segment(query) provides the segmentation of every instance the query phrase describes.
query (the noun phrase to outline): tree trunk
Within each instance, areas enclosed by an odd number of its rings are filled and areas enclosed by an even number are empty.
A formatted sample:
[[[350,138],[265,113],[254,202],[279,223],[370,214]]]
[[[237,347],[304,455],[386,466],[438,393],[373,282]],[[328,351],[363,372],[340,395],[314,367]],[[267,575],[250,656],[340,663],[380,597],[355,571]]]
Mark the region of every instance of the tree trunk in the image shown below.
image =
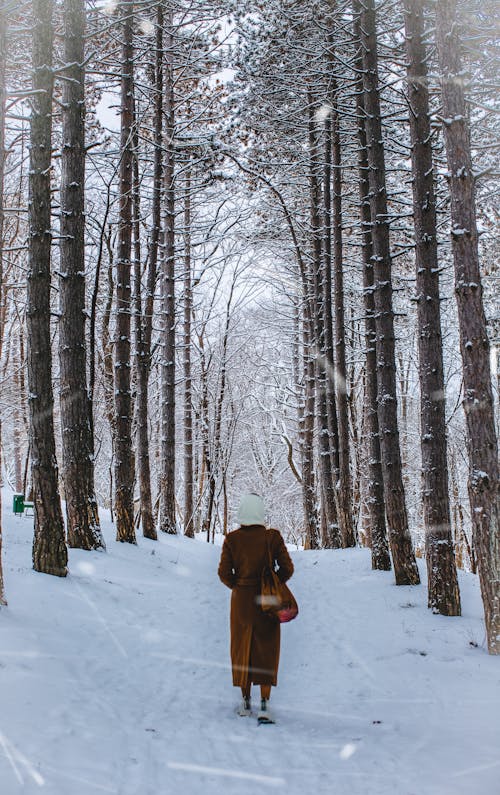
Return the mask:
[[[53,87],[52,56],[53,37],[51,0],[33,0],[33,37],[32,41],[33,93],[31,98],[29,196],[28,208],[29,232],[27,295],[28,368],[31,462],[35,509],[35,523],[33,547],[33,563],[35,570],[59,576],[67,576],[67,551],[58,482],[53,415],[52,359],[50,327],[51,249],[51,202],[52,104]]]
[[[332,184],[333,200],[332,209],[334,280],[335,350],[335,375],[338,421],[339,457],[339,491],[338,495],[339,517],[343,547],[352,547],[357,546],[352,515],[352,490],[350,464],[347,373],[345,347],[345,326],[344,303],[342,222],[342,173],[339,114],[337,104],[339,96],[336,81],[334,79],[332,89],[334,104],[332,111]]]
[[[4,259],[3,244],[4,222],[4,184],[5,162],[5,121],[6,99],[6,57],[7,53],[6,18],[5,0],[0,5],[0,294],[3,303],[3,284],[4,272],[3,263]],[[0,414],[0,605],[6,605],[2,563],[2,503],[1,492],[2,480],[1,476],[2,468],[2,427]],[[4,330],[1,322],[0,327],[0,361],[2,355]]]
[[[162,134],[163,126],[163,3],[159,3],[157,10],[154,76],[154,153],[153,180],[152,221],[144,314],[142,312],[140,291],[136,296],[136,308],[140,315],[137,327],[137,444],[138,473],[142,529],[144,537],[156,540],[157,536],[152,500],[151,477],[151,458],[148,428],[149,424],[149,383],[151,368],[151,347],[155,292],[157,279],[159,242],[161,226],[161,206],[163,167]]]
[[[323,530],[321,534],[329,547],[335,547],[338,533],[334,480],[332,468],[328,419],[327,386],[325,316],[325,303],[324,281],[326,268],[331,266],[331,257],[329,264],[322,258],[322,240],[325,236],[324,223],[320,222],[322,205],[324,222],[324,194],[322,203],[321,186],[321,163],[319,143],[319,133],[315,119],[315,108],[312,92],[308,91],[308,97],[310,210],[310,219],[312,243],[312,265],[313,271],[311,305],[314,320],[310,351],[304,351],[305,359],[313,357],[315,372],[316,409],[318,431],[319,475],[319,487],[322,498],[321,503],[324,515],[321,524]],[[309,480],[313,475],[311,467],[313,452],[311,436],[306,457],[306,479],[303,486],[309,491],[313,491],[305,500],[306,516],[309,538],[309,548],[315,548],[319,543],[319,529],[317,525],[316,506],[311,513],[314,488]],[[327,309],[331,310],[331,302]]]
[[[121,100],[121,132],[120,193],[118,248],[116,271],[116,324],[114,356],[114,380],[115,438],[114,453],[116,540],[136,544],[134,521],[133,489],[134,483],[134,465],[132,449],[131,352],[131,270],[133,147],[134,102],[133,45],[133,22],[131,7],[123,2]]]
[[[67,521],[68,546],[89,550],[105,547],[99,523],[98,507],[94,487],[93,445],[89,395],[87,387],[87,372],[85,326],[85,76],[84,64],[85,9],[83,0],[64,0],[64,52],[65,64],[63,88],[61,176],[60,256],[59,296],[60,300],[59,344],[63,474]]]
[[[184,379],[184,517],[184,534],[189,537],[194,537],[194,516],[193,493],[194,486],[193,475],[193,429],[192,396],[191,349],[191,324],[193,293],[192,285],[191,242],[191,172],[189,166],[186,175],[186,183],[184,195],[184,319],[183,329]]]
[[[440,311],[439,274],[436,229],[436,204],[433,180],[433,169],[428,91],[427,56],[424,40],[423,14],[421,0],[404,0],[409,112],[413,182],[413,211],[415,234],[415,250],[421,415],[422,494],[428,580],[428,606],[434,611],[448,616],[460,615],[460,599],[451,529],[448,480],[445,399]]]
[[[302,476],[302,486],[305,526],[305,549],[316,549],[319,545],[319,529],[314,471],[314,428],[315,406],[315,364],[312,350],[314,335],[311,328],[312,323],[306,316],[303,320],[303,344],[304,354],[303,358],[304,372],[304,403],[299,426]]]
[[[490,354],[483,303],[479,264],[474,184],[460,50],[459,31],[457,25],[455,0],[438,0],[436,8],[436,37],[441,76],[442,109],[451,203],[451,232],[462,363],[469,471],[468,487],[473,531],[473,547],[476,555],[485,615],[488,649],[491,654],[500,654],[500,509],[498,453],[490,368]]]
[[[374,0],[364,0],[360,26],[363,61],[364,104],[369,170],[371,221],[373,247],[376,342],[377,374],[377,399],[387,524],[396,580],[397,585],[418,584],[420,580],[408,525],[401,465],[397,412],[394,323],[394,315],[392,305],[392,278],[385,173],[385,163],[379,93],[376,24]]]
[[[165,218],[163,271],[162,284],[163,319],[162,364],[162,452],[160,490],[161,495],[160,512],[160,529],[165,533],[176,534],[175,487],[175,292],[175,121],[174,94],[172,11],[167,14],[166,57],[165,123],[166,133],[164,181],[165,189]]]
[[[372,566],[374,570],[391,570],[391,563],[386,528],[384,490],[377,404],[377,366],[372,231],[369,192],[369,171],[362,78],[359,77],[356,96],[359,149],[358,161],[359,179],[360,212],[362,232],[363,284],[365,320],[365,409],[367,461],[368,465],[366,507],[367,505]],[[360,18],[354,7],[354,31],[356,44],[361,43]],[[362,58],[360,50],[357,60],[358,74],[362,74]]]
[[[320,404],[318,408],[318,415],[325,414],[325,419],[320,421],[319,455],[322,471],[322,490],[324,522],[322,520],[322,543],[325,548],[339,548],[343,545],[338,521],[336,484],[338,480],[338,437],[333,346],[332,297],[332,232],[331,187],[332,134],[331,117],[325,119],[324,148],[323,203],[323,351],[325,374],[325,388],[320,397]]]

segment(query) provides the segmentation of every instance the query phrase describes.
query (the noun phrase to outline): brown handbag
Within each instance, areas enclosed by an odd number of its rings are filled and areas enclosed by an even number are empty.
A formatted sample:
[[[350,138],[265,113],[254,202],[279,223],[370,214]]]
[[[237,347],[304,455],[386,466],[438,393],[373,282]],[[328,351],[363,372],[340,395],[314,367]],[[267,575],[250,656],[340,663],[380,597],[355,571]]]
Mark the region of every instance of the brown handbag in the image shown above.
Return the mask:
[[[262,610],[266,613],[273,616],[281,623],[286,623],[294,619],[298,614],[299,610],[297,602],[293,594],[287,585],[280,580],[278,575],[275,570],[268,538],[267,539],[267,549],[268,559],[262,571],[260,595],[257,600]]]

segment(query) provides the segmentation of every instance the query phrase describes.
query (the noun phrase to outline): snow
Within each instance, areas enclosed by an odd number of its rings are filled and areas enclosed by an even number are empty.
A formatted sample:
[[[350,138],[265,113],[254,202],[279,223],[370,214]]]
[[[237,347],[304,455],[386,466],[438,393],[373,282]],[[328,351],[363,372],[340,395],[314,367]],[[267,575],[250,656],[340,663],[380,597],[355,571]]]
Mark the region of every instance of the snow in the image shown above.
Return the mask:
[[[164,534],[157,542],[140,539],[138,546],[115,543],[113,526],[102,521],[108,553],[70,550],[70,574],[65,580],[36,573],[31,568],[32,519],[11,517],[11,494],[4,493],[4,569],[9,607],[0,611],[0,792],[4,795],[47,793],[51,795],[114,793],[118,795],[219,795],[222,786],[229,795],[281,792],[291,795],[468,795],[497,793],[500,768],[500,660],[486,654],[479,587],[476,576],[460,574],[464,617],[449,619],[431,614],[426,607],[425,569],[421,566],[422,587],[395,587],[392,573],[371,571],[369,550],[292,551],[297,571],[290,583],[302,609],[296,621],[282,628],[282,653],[279,682],[271,697],[277,725],[257,727],[256,719],[236,717],[239,692],[231,686],[228,644],[229,593],[215,575],[221,547]]]

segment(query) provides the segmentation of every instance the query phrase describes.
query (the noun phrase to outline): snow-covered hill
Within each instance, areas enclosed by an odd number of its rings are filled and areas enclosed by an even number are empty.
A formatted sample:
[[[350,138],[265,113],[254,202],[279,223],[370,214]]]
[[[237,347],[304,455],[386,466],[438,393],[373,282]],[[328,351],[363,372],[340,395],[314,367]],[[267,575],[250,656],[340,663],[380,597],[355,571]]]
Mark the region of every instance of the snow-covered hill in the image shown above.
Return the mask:
[[[0,612],[0,792],[4,795],[92,795],[104,792],[119,795],[197,795],[281,792],[291,795],[498,795],[500,791],[500,661],[486,655],[477,578],[462,575],[463,618],[434,617],[426,608],[425,584],[417,588],[394,587],[391,573],[372,573],[368,550],[292,552],[297,571],[291,583],[302,610],[298,619],[282,629],[282,656],[279,685],[271,697],[278,724],[259,727],[254,719],[235,716],[238,693],[231,685],[228,646],[229,593],[216,579],[219,547],[178,537],[162,537],[158,543],[140,539],[138,547],[116,544],[112,527],[104,522],[108,553],[70,552],[70,576],[64,580],[37,574],[31,568],[32,519],[12,519],[7,501],[4,524],[4,566],[9,607]]]

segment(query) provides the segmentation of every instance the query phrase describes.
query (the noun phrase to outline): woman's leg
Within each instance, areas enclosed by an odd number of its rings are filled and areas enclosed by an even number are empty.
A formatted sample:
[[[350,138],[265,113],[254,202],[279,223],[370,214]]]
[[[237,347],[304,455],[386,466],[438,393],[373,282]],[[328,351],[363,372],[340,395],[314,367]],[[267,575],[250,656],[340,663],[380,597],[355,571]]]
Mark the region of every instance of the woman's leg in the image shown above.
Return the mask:
[[[262,685],[260,686],[261,690],[261,699],[265,699],[267,702],[270,698],[271,690],[271,685]]]
[[[250,698],[251,690],[251,684],[249,681],[248,683],[241,687],[242,697],[248,699]]]

